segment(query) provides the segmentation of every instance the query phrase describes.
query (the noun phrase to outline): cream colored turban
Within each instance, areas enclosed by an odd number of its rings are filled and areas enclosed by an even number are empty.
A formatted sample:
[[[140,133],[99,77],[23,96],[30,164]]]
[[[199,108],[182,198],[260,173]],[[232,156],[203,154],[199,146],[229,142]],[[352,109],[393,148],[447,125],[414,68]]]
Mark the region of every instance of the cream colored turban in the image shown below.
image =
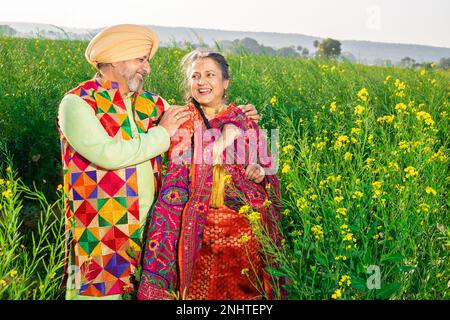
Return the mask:
[[[88,62],[97,69],[98,63],[109,63],[123,61],[145,56],[150,53],[149,59],[152,58],[159,46],[159,41],[158,37],[154,31],[144,26],[128,24],[123,24],[109,27],[103,30],[94,37],[90,42],[85,52],[85,56]]]

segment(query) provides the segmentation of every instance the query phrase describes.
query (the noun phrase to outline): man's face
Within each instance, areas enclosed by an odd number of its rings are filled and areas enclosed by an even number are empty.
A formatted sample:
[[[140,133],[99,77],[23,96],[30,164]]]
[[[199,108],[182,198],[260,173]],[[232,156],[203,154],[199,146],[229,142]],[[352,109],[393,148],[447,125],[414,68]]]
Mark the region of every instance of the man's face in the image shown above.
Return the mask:
[[[135,92],[143,89],[144,77],[150,73],[150,66],[148,60],[148,55],[137,58],[120,62],[118,70],[119,75],[123,83],[126,83],[130,91]]]

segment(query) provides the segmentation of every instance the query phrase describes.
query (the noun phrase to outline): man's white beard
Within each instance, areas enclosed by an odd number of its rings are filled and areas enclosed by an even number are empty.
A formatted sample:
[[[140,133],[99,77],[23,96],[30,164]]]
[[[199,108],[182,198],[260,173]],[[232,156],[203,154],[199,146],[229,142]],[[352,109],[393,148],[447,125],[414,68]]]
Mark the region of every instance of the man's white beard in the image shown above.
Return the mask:
[[[140,81],[134,77],[131,79],[129,79],[129,81],[127,83],[128,86],[130,91],[134,92],[142,90],[144,80]]]
[[[127,80],[127,82],[126,82],[128,87],[131,92],[134,92],[142,90],[144,81],[143,76],[141,82],[137,77],[137,71],[132,75],[130,77],[127,75],[128,71],[126,68],[120,70],[120,74],[123,78]]]

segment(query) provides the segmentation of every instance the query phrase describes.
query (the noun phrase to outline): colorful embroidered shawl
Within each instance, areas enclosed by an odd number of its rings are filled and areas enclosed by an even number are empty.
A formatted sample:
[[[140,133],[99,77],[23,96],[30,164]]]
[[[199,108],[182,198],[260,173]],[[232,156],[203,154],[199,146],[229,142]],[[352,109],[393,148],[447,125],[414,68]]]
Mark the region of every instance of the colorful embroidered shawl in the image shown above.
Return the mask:
[[[182,297],[189,297],[189,285],[193,276],[195,263],[202,239],[202,233],[207,217],[213,177],[213,166],[199,159],[211,152],[209,143],[213,141],[212,136],[205,140],[206,127],[194,105],[190,104],[189,107],[193,117],[178,131],[193,133],[193,149],[191,153],[191,136],[184,134],[171,142],[168,167],[161,191],[151,215],[143,260],[143,270],[137,299],[171,299],[170,291]],[[224,168],[231,176],[235,188],[225,188],[225,205],[237,212],[243,204],[248,204],[261,213],[263,223],[268,226],[273,239],[279,244],[280,240],[276,225],[280,218],[281,199],[279,182],[275,175],[266,176],[265,183],[271,185],[269,196],[265,191],[264,184],[257,184],[245,179],[245,169],[249,159],[239,159],[244,164],[227,164],[227,153],[239,158],[235,140],[235,145],[224,150]],[[230,123],[245,131],[251,129],[259,133],[257,125],[249,119],[232,103],[225,112],[209,122],[211,128],[221,130],[225,124]],[[251,158],[255,149],[250,138],[246,136],[244,142],[246,153]],[[263,135],[259,135],[258,143],[260,147],[267,148]],[[269,208],[264,205],[264,201],[270,197],[271,204]],[[272,166],[271,157],[265,166]],[[230,152],[230,148],[235,150]]]
[[[125,293],[134,289],[129,279],[136,269],[141,253],[141,246],[138,185],[135,166],[114,170],[106,170],[91,163],[75,150],[60,131],[63,168],[65,199],[66,237],[66,270],[70,245],[73,245],[75,253],[75,283],[80,295],[93,296],[101,296]],[[128,140],[132,138],[132,131],[129,117],[117,83],[97,78],[83,83],[68,93],[78,95],[92,107],[107,133],[116,140]],[[135,120],[139,132],[147,132],[161,116],[164,111],[164,102],[159,96],[145,91],[135,93],[131,96]],[[160,186],[161,160],[159,156],[150,160],[154,170],[156,190]]]

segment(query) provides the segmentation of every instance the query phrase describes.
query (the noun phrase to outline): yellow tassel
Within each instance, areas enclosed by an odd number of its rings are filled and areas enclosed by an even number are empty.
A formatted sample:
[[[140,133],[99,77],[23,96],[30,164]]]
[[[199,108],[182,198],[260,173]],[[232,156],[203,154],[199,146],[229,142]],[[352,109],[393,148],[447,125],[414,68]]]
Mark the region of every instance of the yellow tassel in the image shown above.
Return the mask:
[[[210,207],[215,209],[224,207],[224,199],[225,177],[225,170],[223,166],[219,164],[217,164],[213,166],[213,182],[211,195],[210,200]]]

